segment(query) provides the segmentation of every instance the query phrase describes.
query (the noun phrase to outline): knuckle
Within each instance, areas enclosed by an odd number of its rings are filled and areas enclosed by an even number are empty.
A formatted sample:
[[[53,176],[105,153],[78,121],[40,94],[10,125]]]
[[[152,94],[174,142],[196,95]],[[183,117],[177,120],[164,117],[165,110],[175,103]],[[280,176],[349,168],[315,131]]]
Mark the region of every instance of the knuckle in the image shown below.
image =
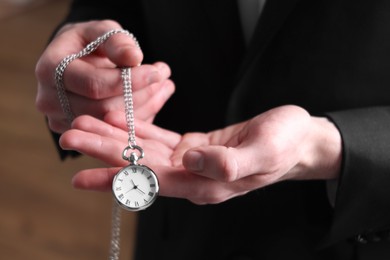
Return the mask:
[[[91,99],[98,100],[102,98],[103,96],[101,91],[103,86],[104,86],[104,82],[98,78],[96,77],[86,77],[84,87],[85,85],[85,88],[86,96]]]
[[[43,59],[39,59],[35,67],[35,75],[38,80],[44,77],[45,74],[46,76],[46,69],[44,65],[43,67],[42,60]]]
[[[158,91],[160,89],[161,85],[160,83],[155,83],[153,84],[152,84],[145,88],[145,90],[146,94],[149,98],[154,96]],[[145,79],[146,81],[146,77],[145,75]]]
[[[224,155],[221,162],[221,171],[222,175],[221,177],[221,181],[228,182],[233,182],[237,180],[238,178],[238,168],[236,159],[232,155],[232,148],[228,147],[225,154]]]
[[[90,108],[95,110],[94,114],[99,116],[100,117],[107,114],[108,113],[114,111],[121,111],[124,109],[123,104],[116,99],[110,99],[99,102],[99,105],[92,108]]]
[[[39,92],[35,100],[35,105],[38,111],[44,114],[48,114],[54,112],[56,109],[56,107],[52,100],[54,99],[46,98],[41,94]]]
[[[38,61],[35,67],[34,74],[35,72],[35,77],[37,78],[38,82],[45,82],[49,79],[52,79],[52,73],[54,69],[54,64],[52,64],[45,60],[46,59],[42,56]]]
[[[41,95],[37,95],[36,99],[35,100],[35,106],[39,112],[43,113],[45,114],[48,110],[47,102],[44,101],[41,97]]]

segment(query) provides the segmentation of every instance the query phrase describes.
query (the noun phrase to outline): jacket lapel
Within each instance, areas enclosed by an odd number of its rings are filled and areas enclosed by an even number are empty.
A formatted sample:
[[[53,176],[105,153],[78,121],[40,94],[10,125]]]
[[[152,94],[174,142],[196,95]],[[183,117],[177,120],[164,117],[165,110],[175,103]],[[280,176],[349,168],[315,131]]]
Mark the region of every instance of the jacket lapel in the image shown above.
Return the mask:
[[[235,123],[242,120],[241,109],[240,103],[251,87],[252,82],[247,81],[246,73],[256,73],[252,69],[261,57],[268,46],[277,33],[278,33],[286,21],[289,15],[300,0],[267,0],[261,16],[256,27],[251,41],[246,52],[246,54],[238,70],[236,77],[236,81],[234,85],[234,89],[230,99],[226,116],[227,124]]]
[[[245,72],[247,67],[260,56],[262,55],[267,46],[283,25],[285,22],[288,16],[300,0],[267,0],[261,16],[258,22],[250,44],[247,49],[246,54],[242,60],[237,79],[241,78]],[[224,45],[231,41],[235,42],[234,46],[244,46],[244,40],[243,36],[236,40],[237,35],[243,35],[242,32],[238,9],[237,0],[216,0],[212,1],[208,0],[204,0],[203,3],[205,10],[209,17],[211,26],[213,26],[216,33],[216,38]],[[242,49],[236,51],[241,53]],[[231,54],[230,49],[228,55],[232,55]]]

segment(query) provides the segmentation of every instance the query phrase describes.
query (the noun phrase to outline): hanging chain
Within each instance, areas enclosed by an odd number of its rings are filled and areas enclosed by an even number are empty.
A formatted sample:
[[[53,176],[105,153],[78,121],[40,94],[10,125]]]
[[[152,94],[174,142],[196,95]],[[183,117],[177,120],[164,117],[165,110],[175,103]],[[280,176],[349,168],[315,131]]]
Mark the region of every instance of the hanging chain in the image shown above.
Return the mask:
[[[75,116],[71,109],[70,103],[66,93],[63,77],[66,67],[74,60],[90,54],[114,34],[121,33],[125,34],[131,37],[139,49],[139,45],[134,35],[123,29],[115,29],[106,33],[90,43],[82,50],[79,53],[71,54],[64,58],[55,69],[55,80],[59,101],[69,123],[70,123],[74,120]],[[126,119],[129,136],[128,144],[129,144],[128,148],[135,149],[140,148],[136,145],[135,136],[134,116],[133,107],[132,85],[131,74],[131,68],[122,68],[121,72],[123,84],[125,107]],[[120,252],[120,240],[121,218],[121,209],[114,198],[112,208],[111,239],[109,255],[109,260],[119,260]],[[143,151],[141,150],[141,155],[143,158]]]
[[[113,200],[112,204],[111,235],[110,247],[109,256],[108,260],[118,260],[120,255],[120,241],[121,221],[121,209],[120,207],[115,200]]]
[[[124,96],[125,107],[126,119],[127,126],[129,139],[128,140],[129,147],[132,148],[137,146],[135,138],[135,134],[134,113],[133,100],[132,91],[132,87],[131,68],[127,67],[126,68],[122,68],[122,74],[121,72],[123,82]]]

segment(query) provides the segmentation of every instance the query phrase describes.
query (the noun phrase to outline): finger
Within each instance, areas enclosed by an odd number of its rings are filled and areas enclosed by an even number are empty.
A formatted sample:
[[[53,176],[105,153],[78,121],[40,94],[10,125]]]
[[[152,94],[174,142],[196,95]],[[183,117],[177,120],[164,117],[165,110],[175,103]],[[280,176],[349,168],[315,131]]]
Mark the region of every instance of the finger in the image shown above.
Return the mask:
[[[124,111],[124,105],[123,96],[117,96],[101,100],[93,100],[76,95],[70,93],[69,98],[73,101],[70,101],[72,110],[73,110],[76,117],[82,115],[89,115],[98,119],[103,119],[105,114],[111,111]]]
[[[118,96],[101,100],[92,100],[72,93],[68,93],[68,99],[70,103],[71,110],[76,117],[82,115],[90,115],[99,119],[102,119],[106,113],[117,110],[122,112],[124,109],[124,102],[122,96]],[[41,93],[37,95],[37,102],[40,102],[39,106],[39,110],[43,112],[51,121],[56,122],[65,122],[65,130],[69,129],[69,124],[66,119],[65,114],[62,107],[57,99],[52,100],[54,94],[50,94],[50,90]]]
[[[121,129],[106,123],[93,117],[86,115],[76,118],[72,123],[72,129],[80,130],[88,133],[92,133],[104,137],[111,138],[118,141],[122,143],[127,143],[128,138],[128,134],[126,130]]]
[[[67,91],[79,95],[96,100],[117,96],[123,94],[123,84],[121,76],[121,70],[114,67],[96,67],[96,64],[90,63],[83,60],[76,60],[69,64],[64,73],[64,84]],[[144,89],[145,87],[157,82],[167,79],[170,75],[170,70],[166,68],[168,66],[154,65],[144,65],[132,68],[132,82],[133,92]]]
[[[146,121],[150,123],[153,122],[155,115],[160,111],[167,101],[173,94],[175,90],[175,86],[171,80],[165,80],[164,82],[158,83],[153,84],[137,92],[134,96],[134,113],[136,118],[142,120]]]
[[[143,139],[148,140],[154,140],[163,144],[172,149],[174,149],[181,139],[181,136],[175,132],[164,129],[149,123],[144,122],[141,120],[135,120],[136,132],[136,136]],[[104,121],[114,126],[127,131],[127,124],[125,118],[125,113],[117,111],[114,111],[109,113],[105,116]]]
[[[135,38],[129,36],[122,33],[118,33],[110,37],[106,42],[102,44],[102,48],[99,48],[98,53],[104,56],[106,56],[114,63],[120,67],[124,67],[127,66],[132,67],[136,66],[142,62],[143,56],[141,49],[139,48]],[[88,43],[94,40],[109,31],[115,29],[121,29],[120,25],[114,21],[108,20],[98,22],[94,21],[90,24],[86,23],[85,28],[85,39]]]
[[[183,159],[183,164],[188,170],[205,177],[225,182],[233,182],[250,175],[259,173],[264,174],[268,174],[268,172],[263,172],[263,169],[260,158],[267,158],[261,155],[261,148],[256,151],[251,150],[246,147],[240,147],[236,148],[216,145],[214,146],[204,146],[193,149],[184,154]]]
[[[72,184],[75,188],[96,191],[110,191],[112,186],[112,181],[115,174],[120,170],[120,166],[116,168],[104,168],[88,169],[80,171],[72,178]]]
[[[182,165],[182,163],[183,155],[190,149],[201,146],[207,145],[209,142],[208,136],[206,134],[202,133],[188,133],[184,135],[183,135],[181,139],[179,144],[176,146],[173,154],[171,158],[171,160],[174,166],[178,166]]]
[[[50,88],[45,91],[41,90],[44,88],[41,84],[38,84],[38,89],[35,102],[35,105],[38,110],[45,115],[46,115],[49,128],[53,131],[57,133],[62,133],[69,128],[69,123],[57,99],[55,98],[57,94],[55,90]]]
[[[65,132],[62,135],[59,142],[60,146],[65,150],[74,150],[84,154],[100,160],[110,165],[123,166],[127,163],[121,158],[122,151],[127,144],[126,140],[122,141],[114,140],[113,139],[98,135],[99,134],[90,133],[75,129],[72,129]]]
[[[162,78],[169,78],[171,75],[171,70],[170,68],[166,63],[162,62],[158,61],[160,62],[155,62],[153,65],[158,68],[159,71],[162,76]]]
[[[55,133],[61,134],[65,132],[65,131],[69,129],[69,122],[67,119],[63,118],[63,120],[53,120],[49,118],[47,118],[47,122],[49,129]]]
[[[155,125],[144,122],[141,120],[136,120],[135,125],[136,123],[136,131],[137,137],[138,137],[145,140],[153,140],[161,143],[165,145],[171,149],[174,149],[181,139],[181,135],[175,132],[161,128]],[[172,151],[171,151],[168,156],[170,158]]]
[[[68,94],[70,93],[97,100],[115,96],[122,94],[121,74],[120,70],[114,67],[96,67],[96,64],[92,64],[83,60],[78,59],[69,64],[64,72],[63,79],[64,85]]]

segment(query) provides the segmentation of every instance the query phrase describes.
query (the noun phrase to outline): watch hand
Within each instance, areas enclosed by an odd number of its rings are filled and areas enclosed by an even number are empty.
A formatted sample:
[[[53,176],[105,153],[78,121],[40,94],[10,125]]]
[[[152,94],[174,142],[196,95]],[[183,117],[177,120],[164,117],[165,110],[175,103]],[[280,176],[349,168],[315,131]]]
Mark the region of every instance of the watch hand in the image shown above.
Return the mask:
[[[142,192],[140,193],[145,194],[145,192],[144,192],[140,189],[137,187],[137,189],[136,187],[137,191]]]
[[[131,189],[124,193],[126,194],[131,191],[135,189],[136,188],[133,188]]]

